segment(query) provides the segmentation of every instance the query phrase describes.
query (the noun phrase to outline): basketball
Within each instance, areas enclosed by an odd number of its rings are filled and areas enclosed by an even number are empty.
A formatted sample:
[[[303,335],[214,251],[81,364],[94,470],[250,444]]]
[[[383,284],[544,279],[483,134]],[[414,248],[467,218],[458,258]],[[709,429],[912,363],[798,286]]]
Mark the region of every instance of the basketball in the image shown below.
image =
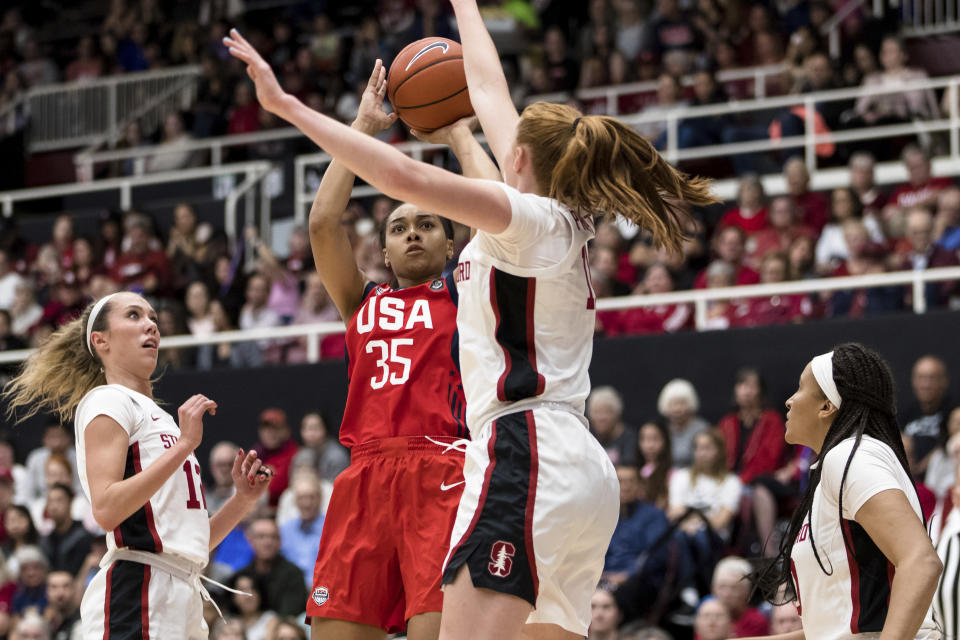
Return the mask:
[[[455,41],[444,38],[425,38],[409,44],[397,56],[389,69],[387,95],[400,119],[411,128],[429,132],[452,123],[459,119],[473,114],[466,82],[461,45]]]

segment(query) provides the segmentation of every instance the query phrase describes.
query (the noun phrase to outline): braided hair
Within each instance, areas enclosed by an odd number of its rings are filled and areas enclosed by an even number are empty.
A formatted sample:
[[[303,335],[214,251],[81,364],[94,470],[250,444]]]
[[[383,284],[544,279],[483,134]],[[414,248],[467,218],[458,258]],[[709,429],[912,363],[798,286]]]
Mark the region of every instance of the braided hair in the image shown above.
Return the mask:
[[[854,438],[854,443],[844,467],[839,490],[838,511],[843,521],[843,489],[851,462],[865,434],[882,442],[893,451],[908,477],[912,478],[896,417],[893,377],[888,364],[878,353],[858,343],[847,343],[834,348],[832,357],[833,375],[842,403],[825,437],[819,456],[821,462],[830,450],[847,439]],[[787,586],[787,600],[793,599],[790,560],[795,541],[805,521],[810,523],[814,493],[820,482],[823,465],[821,464],[811,471],[809,483],[780,543],[778,555],[764,565],[752,576],[758,589],[769,602],[781,605],[784,594],[780,587]],[[821,570],[829,576],[834,570],[824,566],[814,539],[814,527],[809,526],[810,543]],[[852,547],[847,532],[842,531],[844,545],[852,554]]]

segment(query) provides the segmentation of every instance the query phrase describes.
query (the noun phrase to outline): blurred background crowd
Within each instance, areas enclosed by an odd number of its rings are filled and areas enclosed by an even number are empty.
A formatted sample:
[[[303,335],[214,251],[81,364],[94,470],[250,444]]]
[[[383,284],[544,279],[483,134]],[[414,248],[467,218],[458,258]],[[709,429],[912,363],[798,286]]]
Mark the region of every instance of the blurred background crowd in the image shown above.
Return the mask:
[[[758,559],[775,555],[790,516],[805,486],[813,451],[784,443],[784,412],[780,400],[768,397],[761,367],[744,367],[730,381],[730,405],[723,415],[704,415],[696,388],[684,378],[665,383],[654,406],[643,409],[650,417],[635,425],[624,421],[625,399],[611,386],[594,387],[586,405],[590,428],[615,465],[620,483],[620,517],[607,554],[602,581],[592,600],[591,640],[714,640],[771,635],[800,628],[795,605],[772,606],[758,601],[747,579]],[[337,443],[321,412],[290,416],[280,407],[266,407],[256,419],[257,442],[241,444],[254,450],[276,471],[270,489],[252,513],[211,553],[208,576],[254,596],[240,596],[210,587],[224,619],[209,602],[204,609],[215,639],[280,640],[304,639],[303,612],[312,584],[314,564],[334,479],[349,463],[349,453]],[[44,430],[42,443],[19,464],[11,441],[0,438],[0,637],[70,639],[78,619],[79,599],[106,551],[104,538],[79,487],[70,427],[51,422]],[[950,396],[948,366],[937,356],[925,355],[915,360],[910,377],[911,400],[902,413],[903,437],[925,517],[940,524],[960,498],[956,469],[960,459],[960,408]],[[222,440],[210,448],[203,495],[207,510],[214,513],[234,492],[231,469],[239,444]],[[35,623],[46,631],[44,636],[15,635],[16,625]]]

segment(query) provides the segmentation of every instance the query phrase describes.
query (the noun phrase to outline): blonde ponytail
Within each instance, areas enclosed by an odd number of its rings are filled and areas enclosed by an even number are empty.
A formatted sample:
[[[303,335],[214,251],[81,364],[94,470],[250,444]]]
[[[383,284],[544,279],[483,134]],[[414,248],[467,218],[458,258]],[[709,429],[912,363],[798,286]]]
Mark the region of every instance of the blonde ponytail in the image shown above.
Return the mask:
[[[718,201],[709,191],[709,180],[681,173],[668,164],[647,140],[615,119],[607,116],[583,116],[571,107],[538,101],[525,109],[518,127],[517,142],[531,147],[533,171],[539,184],[549,196],[574,211],[607,216],[620,215],[652,233],[655,245],[679,252],[686,233],[687,212],[676,202],[681,201],[696,205],[705,205]]]
[[[83,396],[96,386],[107,384],[99,357],[90,354],[86,347],[86,324],[94,305],[90,304],[80,317],[63,326],[58,330],[28,358],[18,375],[7,384],[2,395],[7,404],[6,415],[8,419],[17,414],[16,422],[21,422],[42,410],[55,412],[62,422],[68,422]],[[110,305],[108,301],[96,318],[93,331],[106,331]]]

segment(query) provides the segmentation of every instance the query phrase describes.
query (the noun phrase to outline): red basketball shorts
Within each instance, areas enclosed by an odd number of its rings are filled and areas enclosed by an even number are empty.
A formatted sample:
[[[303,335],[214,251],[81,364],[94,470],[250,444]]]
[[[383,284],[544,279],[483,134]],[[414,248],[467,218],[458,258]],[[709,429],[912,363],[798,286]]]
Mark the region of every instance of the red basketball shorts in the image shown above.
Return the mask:
[[[325,520],[313,580],[313,586],[306,610],[307,617],[327,618],[360,623],[381,628],[390,634],[404,630],[407,620],[418,614],[442,611],[442,568],[463,487],[463,452],[448,446],[456,439],[445,437],[432,438],[439,444],[419,436],[382,439],[355,446],[351,452],[351,465],[336,478]]]

